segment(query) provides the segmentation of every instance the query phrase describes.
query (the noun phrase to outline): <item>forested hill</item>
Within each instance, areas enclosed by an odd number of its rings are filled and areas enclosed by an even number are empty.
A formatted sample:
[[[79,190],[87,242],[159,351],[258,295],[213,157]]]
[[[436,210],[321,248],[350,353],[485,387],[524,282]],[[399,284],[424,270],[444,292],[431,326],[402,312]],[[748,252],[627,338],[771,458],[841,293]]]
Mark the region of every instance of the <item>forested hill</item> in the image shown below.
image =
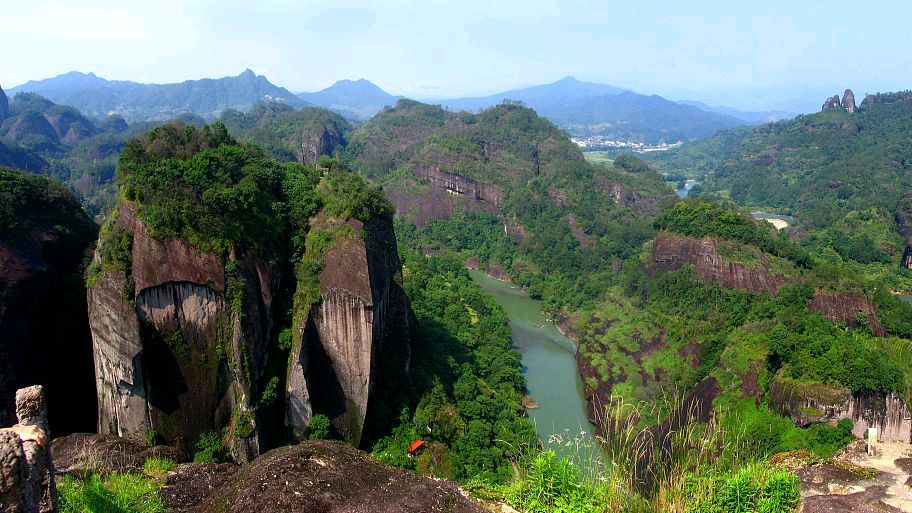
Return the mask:
[[[715,153],[715,163],[702,168],[707,174],[702,190],[728,196],[739,204],[785,210],[818,227],[827,225],[853,210],[873,206],[893,211],[902,193],[912,184],[912,138],[912,92],[873,96],[869,105],[861,105],[854,114],[841,109],[832,109],[758,127],[741,139],[732,133],[719,134],[700,146]],[[696,166],[685,156],[695,154],[682,149],[677,152],[677,159],[667,158],[661,162],[662,170],[675,174],[688,171]]]
[[[587,164],[580,151],[558,128],[528,108],[506,102],[477,114],[447,112],[441,107],[403,100],[352,132],[342,158],[349,167],[381,183],[403,219],[418,229],[403,227],[399,234],[427,246],[460,251],[494,274],[510,275],[556,306],[585,303],[597,296],[597,282],[601,273],[610,271],[620,260],[638,254],[640,245],[652,236],[651,221],[661,203],[674,197],[659,175],[637,159],[619,158],[611,169]]]
[[[912,187],[912,91],[868,96],[853,112],[840,106],[790,120],[764,125],[749,132],[727,132],[659,158],[656,165],[670,174],[705,174],[702,192],[729,198],[748,208],[767,209],[796,217],[800,227],[821,232],[814,235],[821,246],[861,262],[898,260],[903,251],[900,200]]]
[[[91,73],[72,72],[40,81],[32,81],[9,90],[11,94],[22,92],[38,93],[55,102],[73,106],[91,117],[102,117],[112,114],[119,114],[128,121],[167,120],[184,113],[191,113],[211,119],[230,108],[245,110],[260,102],[278,101],[297,107],[306,106],[305,102],[287,90],[271,83],[264,77],[248,69],[238,76],[215,79],[190,80],[172,84],[148,84],[126,81],[114,81],[103,79]]]

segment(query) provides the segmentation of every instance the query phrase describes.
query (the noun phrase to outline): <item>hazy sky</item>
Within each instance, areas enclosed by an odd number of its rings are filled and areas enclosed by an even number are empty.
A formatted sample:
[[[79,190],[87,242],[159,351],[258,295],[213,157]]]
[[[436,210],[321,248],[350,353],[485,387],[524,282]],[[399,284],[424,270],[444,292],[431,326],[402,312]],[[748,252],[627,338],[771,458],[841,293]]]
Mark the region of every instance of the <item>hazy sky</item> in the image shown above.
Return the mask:
[[[864,93],[912,88],[912,3],[907,0],[847,2],[837,0],[615,1],[434,1],[376,0],[372,1],[210,0],[78,1],[7,0],[2,7],[0,85],[7,87],[73,70],[92,71],[105,78],[157,82],[235,75],[248,68],[293,91],[318,90],[341,78],[368,78],[392,93],[422,98],[491,93],[519,86],[553,81],[568,75],[679,99],[689,98],[747,108],[768,108],[796,101],[823,103],[822,94],[835,94],[850,86],[860,98]]]

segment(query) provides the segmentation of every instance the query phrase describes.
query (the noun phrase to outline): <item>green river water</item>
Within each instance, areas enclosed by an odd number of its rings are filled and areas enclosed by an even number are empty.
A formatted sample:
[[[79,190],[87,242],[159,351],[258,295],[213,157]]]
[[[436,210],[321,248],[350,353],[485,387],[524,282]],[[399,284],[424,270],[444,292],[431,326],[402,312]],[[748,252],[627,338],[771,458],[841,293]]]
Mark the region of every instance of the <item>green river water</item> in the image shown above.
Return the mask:
[[[912,303],[912,296],[904,295],[900,295],[899,298],[910,303]]]
[[[586,443],[590,443],[593,426],[586,417],[586,402],[583,396],[583,384],[575,362],[576,344],[557,330],[540,311],[540,304],[516,286],[490,278],[481,271],[469,270],[471,277],[487,293],[491,294],[507,313],[514,343],[522,354],[523,372],[526,378],[528,393],[538,404],[540,408],[528,410],[529,417],[534,423],[540,439],[547,444],[554,433],[572,438],[583,438]]]

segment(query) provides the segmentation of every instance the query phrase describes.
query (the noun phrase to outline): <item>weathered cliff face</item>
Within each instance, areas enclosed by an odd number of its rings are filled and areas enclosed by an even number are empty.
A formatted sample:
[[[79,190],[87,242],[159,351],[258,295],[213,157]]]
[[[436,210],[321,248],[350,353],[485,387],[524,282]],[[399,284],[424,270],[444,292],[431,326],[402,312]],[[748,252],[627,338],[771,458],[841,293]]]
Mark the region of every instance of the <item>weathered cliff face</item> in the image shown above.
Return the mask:
[[[845,110],[850,113],[855,113],[856,106],[854,94],[851,89],[846,89],[842,98],[841,107]]]
[[[868,327],[874,335],[884,337],[889,335],[878,319],[874,306],[861,293],[853,293],[827,294],[818,290],[809,304],[810,310],[821,314],[835,322],[857,330],[860,326],[860,321],[864,320]]]
[[[895,217],[899,233],[903,238],[906,243],[901,265],[906,268],[912,269],[912,192],[905,194],[900,200],[897,206],[897,212]]]
[[[840,99],[838,95],[834,95],[834,96],[826,99],[822,107],[822,110],[835,109],[840,108]]]
[[[880,441],[897,441],[908,442],[912,441],[912,419],[904,401],[895,391],[890,393],[874,392],[853,393],[845,387],[819,384],[796,384],[776,378],[769,386],[769,407],[792,419],[798,426],[806,426],[811,424],[849,419],[853,421],[853,433],[859,437],[864,436],[868,428],[877,428]]]
[[[606,194],[615,204],[636,210],[644,211],[653,214],[657,213],[658,203],[658,199],[654,197],[643,198],[636,191],[616,181],[608,179],[604,177],[595,177],[596,186]]]
[[[326,413],[339,433],[358,445],[362,434],[372,392],[376,379],[379,353],[383,351],[394,372],[407,372],[410,358],[408,339],[408,310],[406,298],[395,278],[400,269],[392,227],[388,219],[376,219],[363,223],[351,219],[325,257],[325,265],[320,275],[320,299],[301,320],[298,327],[300,340],[292,350],[288,382],[289,395],[286,422],[298,438],[304,438],[313,410]],[[315,225],[332,222],[318,215]]]
[[[92,348],[85,298],[85,285],[82,277],[83,263],[94,241],[97,228],[84,214],[78,204],[70,195],[58,200],[67,204],[72,212],[63,215],[38,198],[28,197],[26,208],[39,218],[33,220],[27,219],[28,213],[16,219],[22,233],[7,235],[0,227],[0,425],[15,424],[14,397],[16,389],[36,384],[44,385],[51,408],[50,425],[58,433],[92,430],[95,424],[95,397],[93,385]],[[0,183],[8,176],[0,169]]]
[[[759,259],[753,263],[753,269],[742,263],[732,262],[721,256],[719,250],[729,244],[709,237],[698,239],[661,232],[654,241],[652,253],[652,267],[660,271],[678,270],[687,265],[694,265],[694,270],[701,280],[718,283],[725,287],[776,294],[781,286],[788,282],[786,277],[771,272],[769,257],[761,254]]]
[[[104,270],[89,291],[89,310],[94,345],[99,406],[99,432],[143,438],[151,431],[189,454],[199,435],[229,425],[234,459],[245,462],[259,454],[261,440],[255,413],[254,393],[266,366],[267,345],[271,335],[273,299],[282,276],[271,264],[281,260],[281,252],[231,254],[229,260],[234,269],[229,276],[219,258],[197,252],[183,239],[155,240],[135,214],[131,205],[123,202],[115,225],[127,229],[133,238],[131,254],[132,270],[129,274],[112,269]],[[237,307],[232,307],[227,296],[234,295]]]
[[[426,183],[419,185],[420,191],[410,182],[394,182],[386,186],[388,199],[396,206],[397,214],[410,216],[416,225],[423,226],[433,220],[450,218],[458,209],[498,213],[503,202],[503,191],[496,185],[482,182],[442,170],[441,166],[429,164],[420,164],[414,170],[415,176]]]
[[[298,156],[299,163],[307,165],[315,163],[320,157],[326,155],[331,156],[337,148],[344,144],[344,140],[341,133],[335,130],[331,131],[324,125],[322,126],[315,126],[311,132],[306,132],[302,134]]]

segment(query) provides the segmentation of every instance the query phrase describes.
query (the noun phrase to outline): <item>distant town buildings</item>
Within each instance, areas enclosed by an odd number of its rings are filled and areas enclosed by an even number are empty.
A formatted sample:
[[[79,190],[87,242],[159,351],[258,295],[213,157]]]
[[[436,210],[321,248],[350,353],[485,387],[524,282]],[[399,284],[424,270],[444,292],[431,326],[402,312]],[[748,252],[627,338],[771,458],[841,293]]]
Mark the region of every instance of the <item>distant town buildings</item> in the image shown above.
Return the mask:
[[[584,150],[617,149],[625,149],[637,152],[644,152],[663,151],[678,147],[683,144],[683,141],[679,141],[672,144],[667,144],[664,141],[657,145],[648,145],[644,143],[629,141],[623,141],[611,140],[604,136],[589,136],[587,137],[571,137],[572,141]]]

